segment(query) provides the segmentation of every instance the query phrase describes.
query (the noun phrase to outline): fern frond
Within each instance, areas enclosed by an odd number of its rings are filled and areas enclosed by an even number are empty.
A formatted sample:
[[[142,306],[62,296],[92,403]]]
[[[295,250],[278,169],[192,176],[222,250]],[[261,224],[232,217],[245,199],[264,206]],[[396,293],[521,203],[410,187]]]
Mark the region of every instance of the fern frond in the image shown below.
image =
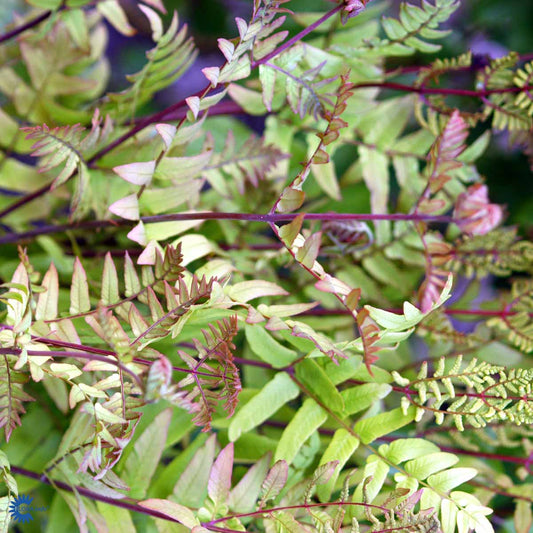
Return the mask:
[[[260,181],[264,181],[268,173],[279,161],[288,157],[273,145],[263,143],[261,139],[251,135],[241,147],[236,148],[234,136],[231,130],[227,136],[223,150],[219,153],[214,153],[209,162],[204,168],[202,173],[215,188],[223,187],[223,176],[227,176],[235,181],[239,193],[244,195],[245,181],[250,182],[254,187],[258,186]]]
[[[508,340],[520,349],[527,353],[533,351],[533,318],[531,314],[533,307],[533,280],[518,280],[513,283],[511,294],[512,301],[505,308],[506,313],[514,313],[492,319],[488,322],[488,325],[494,327],[500,332],[507,336]]]
[[[429,342],[441,345],[446,343],[452,346],[459,351],[471,348],[479,345],[483,343],[484,339],[474,334],[467,334],[455,329],[448,316],[444,312],[440,311],[432,313],[424,319],[417,329],[417,335],[423,337]]]
[[[446,183],[452,178],[448,173],[462,165],[457,159],[466,147],[465,142],[468,135],[468,126],[458,111],[455,111],[450,118],[439,137],[430,150],[430,161],[427,172],[430,191],[433,195],[443,188]]]
[[[53,181],[51,186],[52,190],[63,184],[76,172],[78,173],[75,190],[71,204],[71,213],[79,215],[81,210],[85,192],[89,185],[90,176],[88,168],[87,155],[94,151],[96,147],[103,143],[109,134],[112,126],[108,116],[103,123],[98,109],[93,116],[91,130],[85,134],[85,128],[78,124],[70,126],[62,126],[50,129],[47,125],[21,128],[26,134],[27,139],[36,141],[32,148],[32,156],[40,158],[39,165],[39,172],[48,172],[64,164],[63,168]]]
[[[382,21],[382,26],[387,38],[381,41],[372,41],[367,45],[376,53],[393,56],[400,55],[408,55],[418,51],[425,53],[432,53],[440,50],[441,46],[430,42],[448,35],[450,31],[438,29],[440,25],[449,19],[459,6],[459,2],[455,0],[434,0],[434,4],[425,0],[420,7],[404,2],[400,3],[400,10],[399,19],[384,17]]]
[[[405,387],[411,392],[402,398],[402,409],[406,412],[412,404],[416,407],[416,420],[420,420],[426,411],[432,414],[439,425],[448,417],[463,432],[465,423],[478,428],[494,421],[506,420],[517,425],[533,423],[533,372],[529,369],[513,369],[507,370],[503,367],[477,361],[475,358],[464,365],[461,355],[451,365],[446,366],[446,358],[441,358],[433,375],[428,377],[426,361],[422,366],[417,378],[413,381],[407,380],[394,371],[392,375],[397,383]],[[461,388],[472,388],[473,392],[461,392]]]
[[[434,258],[437,263],[452,270],[462,273],[468,277],[475,276],[481,278],[489,274],[500,276],[509,276],[513,271],[522,272],[530,272],[533,268],[533,242],[518,239],[516,228],[501,228],[490,232],[484,235],[478,235],[470,236],[464,235],[453,245],[449,243],[444,243],[439,250],[435,250]]]
[[[524,65],[523,69],[517,69],[514,79],[515,86],[522,87],[533,85],[533,61]],[[533,99],[531,94],[531,90],[525,90],[517,95],[515,99],[515,105],[526,111],[530,116],[533,115]]]
[[[491,526],[484,516],[492,511],[482,506],[478,499],[470,495],[472,499],[467,500],[460,497],[465,493],[454,489],[473,478],[477,473],[474,468],[453,467],[460,459],[451,453],[441,452],[435,444],[423,439],[397,439],[393,443],[381,445],[376,454],[368,457],[363,472],[363,478],[355,490],[352,501],[367,504],[349,509],[350,515],[358,521],[365,519],[372,524],[371,531],[395,530],[402,531],[423,531],[434,532],[439,531],[439,523],[446,524],[444,531],[454,532],[460,519],[465,525],[465,531],[475,527],[478,522]],[[388,489],[386,483],[390,475],[392,466],[399,470],[394,475],[395,484],[392,490]],[[379,502],[389,510],[383,511],[367,505]],[[448,514],[449,507],[453,507],[453,515]],[[490,528],[482,531],[494,531]]]
[[[217,321],[216,326],[210,325],[208,330],[202,330],[205,339],[203,343],[197,339],[193,340],[196,353],[196,358],[179,349],[178,354],[188,367],[189,371],[188,375],[163,395],[168,400],[194,414],[193,422],[198,426],[203,426],[202,431],[209,431],[212,417],[219,403],[224,402],[224,409],[229,417],[234,413],[241,388],[239,371],[233,361],[233,351],[236,347],[231,341],[238,331],[237,316]]]
[[[452,115],[455,109],[447,100],[446,95],[432,94],[427,94],[422,98],[417,98],[415,105],[415,115],[422,126],[427,129],[435,133],[438,133],[438,124],[443,120]],[[438,83],[440,77],[462,72],[471,68],[472,64],[472,55],[470,51],[457,57],[440,59],[442,58],[437,59],[429,65],[421,69],[414,84],[418,87],[423,87],[428,85],[433,82]],[[471,126],[475,126],[480,120],[484,120],[486,116],[483,109],[475,110],[461,109],[461,117]]]
[[[286,99],[292,111],[303,119],[306,114],[312,114],[316,121],[324,112],[326,105],[333,105],[328,95],[320,94],[319,90],[336,79],[334,78],[319,79],[318,77],[325,62],[300,73],[295,58],[288,59],[281,55],[276,62],[268,62],[258,68],[263,91],[263,101],[268,111],[272,110],[274,93],[276,93],[277,109],[281,104],[280,91],[286,95]],[[279,80],[280,75],[285,81],[284,85]]]
[[[509,93],[503,93],[499,94],[493,94],[489,97],[483,99],[485,106],[484,112],[486,117],[493,115],[493,128],[501,130],[530,130],[533,124],[533,119],[528,111],[529,107],[523,93],[516,95]],[[516,86],[514,68],[519,58],[518,54],[512,52],[506,56],[492,60],[485,70],[479,77],[479,82],[482,87],[490,89],[501,89]],[[524,79],[517,74],[518,80]]]
[[[189,289],[181,277],[176,288],[164,281],[166,303],[162,303],[152,288],[147,287],[147,301],[151,317],[150,327],[144,319],[140,311],[132,304],[129,309],[128,316],[135,324],[134,330],[136,337],[131,344],[135,344],[142,340],[141,346],[145,346],[154,340],[166,337],[171,334],[174,339],[179,333],[183,325],[182,318],[192,306],[204,303],[210,296],[214,280],[203,277],[199,280],[194,275],[190,283]]]
[[[187,38],[187,24],[183,25],[178,32],[179,22],[178,16],[175,11],[171,23],[167,31],[157,39],[157,45],[146,53],[148,61],[141,71],[126,77],[133,85],[121,92],[108,94],[111,104],[103,108],[119,121],[134,117],[138,107],[147,102],[153,94],[168,86],[182,76],[194,61],[198,53],[191,37]],[[160,17],[151,9],[153,19],[152,28],[158,18],[161,26],[162,24]]]
[[[5,440],[9,441],[11,435],[16,426],[21,426],[21,421],[20,416],[25,413],[24,403],[36,400],[23,390],[23,386],[29,379],[27,375],[21,372],[14,370],[13,366],[16,361],[10,361],[11,357],[4,353],[0,357],[1,366],[0,367],[0,428],[4,427]]]

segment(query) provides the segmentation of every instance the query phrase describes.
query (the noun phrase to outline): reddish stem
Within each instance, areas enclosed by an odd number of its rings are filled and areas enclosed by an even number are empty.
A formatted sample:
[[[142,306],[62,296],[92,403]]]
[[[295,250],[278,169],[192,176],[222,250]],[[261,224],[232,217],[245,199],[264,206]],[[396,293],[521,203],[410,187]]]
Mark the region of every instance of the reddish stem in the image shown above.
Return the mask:
[[[426,95],[430,94],[441,95],[449,95],[475,97],[482,98],[493,94],[512,93],[518,93],[524,91],[533,89],[533,86],[515,87],[508,87],[496,89],[490,89],[474,90],[418,86],[414,86],[392,82],[363,82],[354,85],[351,90],[363,88],[379,88],[396,90]]]
[[[482,316],[493,317],[500,317],[511,316],[517,314],[517,311],[501,310],[467,309],[454,309],[446,308],[444,310],[445,314],[450,315]],[[352,314],[343,309],[313,309],[301,312],[299,316],[328,316],[348,315]],[[389,308],[384,310],[398,314],[403,314],[403,310],[399,308]],[[529,316],[533,317],[533,312],[529,312]]]
[[[50,11],[46,11],[25,23],[17,27],[10,31],[0,35],[0,44],[1,44],[16,37],[26,31],[34,27],[50,17],[53,12],[49,10]],[[59,8],[64,10],[64,7]]]
[[[140,219],[143,223],[158,223],[172,221],[201,220],[238,220],[250,222],[254,221],[267,223],[290,222],[300,214],[276,214],[272,213],[264,214],[242,213],[199,212],[197,213],[184,213],[147,216]],[[10,234],[0,237],[0,244],[14,243],[33,238],[37,236],[79,229],[98,229],[111,226],[124,226],[131,227],[138,222],[121,219],[109,219],[107,220],[89,220],[64,224],[43,226],[26,232]],[[306,213],[304,219],[309,220],[329,221],[336,220],[351,220],[374,221],[384,220],[395,221],[422,221],[444,223],[454,222],[452,217],[443,215],[413,214],[362,214],[340,213]]]
[[[75,485],[71,486],[64,482],[57,480],[52,480],[45,475],[17,466],[11,465],[10,469],[12,473],[24,476],[38,481],[45,484],[70,492],[75,492],[92,500],[99,501],[118,507],[125,508],[125,509],[169,521],[179,523],[178,520],[172,518],[167,515],[154,510],[143,507],[138,504],[138,500],[127,498],[123,500],[111,498],[80,486]]]
[[[260,59],[251,63],[251,68],[253,69],[260,65],[265,63],[274,57],[275,57],[293,45],[301,40],[307,35],[313,31],[323,23],[345,7],[344,4],[340,4],[325,14],[320,18],[293,37],[271,52]]]

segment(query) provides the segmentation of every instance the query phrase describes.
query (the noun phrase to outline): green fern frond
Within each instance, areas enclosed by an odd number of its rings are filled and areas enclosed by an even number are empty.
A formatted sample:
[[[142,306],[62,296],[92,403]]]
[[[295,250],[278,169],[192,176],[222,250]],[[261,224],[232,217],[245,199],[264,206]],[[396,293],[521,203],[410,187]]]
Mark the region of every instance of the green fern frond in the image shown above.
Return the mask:
[[[382,18],[382,26],[387,38],[381,41],[373,40],[367,45],[375,53],[394,56],[399,55],[408,55],[418,51],[425,53],[432,53],[440,50],[441,46],[430,42],[441,38],[449,34],[448,30],[439,29],[440,25],[448,20],[459,6],[459,2],[455,0],[434,0],[434,4],[425,0],[420,7],[404,2],[400,3],[400,10],[399,19],[388,17]]]
[[[223,150],[219,153],[214,153],[204,168],[202,173],[213,186],[226,194],[230,194],[230,190],[225,182],[225,177],[229,178],[234,181],[240,194],[244,193],[246,180],[257,188],[260,181],[264,181],[267,177],[269,172],[279,161],[288,157],[273,145],[263,143],[261,139],[251,135],[241,147],[237,148],[235,144],[235,139],[230,130],[227,136]]]
[[[475,276],[481,278],[489,274],[500,276],[509,276],[513,271],[520,272],[531,272],[533,268],[533,244],[529,241],[519,240],[517,236],[517,230],[513,228],[500,228],[483,235],[475,235],[471,236],[463,235],[455,245],[448,244],[441,249],[440,258],[445,267],[464,274],[468,277]]]
[[[165,88],[182,76],[194,61],[198,53],[191,37],[187,38],[187,24],[183,25],[178,32],[179,22],[177,13],[175,12],[168,30],[162,35],[153,34],[157,39],[157,45],[146,53],[148,61],[141,71],[126,77],[133,85],[119,93],[109,93],[108,97],[111,103],[103,108],[109,113],[120,122],[134,117],[138,107],[147,102],[153,94]],[[152,29],[156,24],[163,25],[158,15],[150,9]]]
[[[302,118],[307,114],[313,115],[316,121],[323,113],[326,105],[331,105],[332,103],[328,96],[320,93],[320,89],[330,84],[336,78],[318,78],[324,64],[323,63],[304,71],[296,67],[302,55],[291,50],[291,58],[282,55],[274,62],[269,62],[259,67],[259,75],[262,87],[263,102],[266,108],[270,111],[274,108],[278,109],[286,98],[291,110]],[[274,95],[276,95],[276,103],[273,104]],[[284,93],[285,98],[281,98]]]
[[[527,353],[533,351],[533,317],[531,313],[533,306],[533,280],[518,280],[513,283],[511,294],[512,301],[505,308],[505,315],[489,320],[488,325],[496,328],[496,330],[507,336],[508,340],[520,349]]]
[[[416,379],[412,381],[402,377],[395,370],[392,374],[396,382],[410,391],[402,400],[401,405],[405,413],[412,404],[416,407],[416,420],[420,420],[426,412],[432,414],[439,425],[448,417],[461,432],[465,423],[477,428],[483,427],[494,421],[506,420],[517,425],[533,423],[533,374],[530,369],[513,369],[507,370],[503,367],[479,361],[475,358],[463,365],[462,356],[458,356],[450,367],[444,357],[440,359],[433,376],[428,376],[427,364],[425,361]]]
[[[533,62],[530,62],[524,65],[523,69],[517,69],[514,80],[515,85],[519,87],[531,86],[533,83]],[[515,105],[525,110],[529,115],[533,115],[533,99],[531,95],[531,90],[525,90],[517,95],[515,101]]]
[[[493,115],[493,128],[501,130],[530,130],[533,124],[533,120],[530,113],[528,112],[529,106],[524,106],[525,100],[520,96],[525,93],[520,93],[516,96],[510,93],[503,93],[499,94],[493,94],[484,100],[485,107],[484,112],[486,117]],[[480,74],[478,82],[483,88],[492,89],[503,89],[515,86],[515,74],[514,69],[519,58],[518,54],[512,52],[506,56],[492,60],[489,66],[487,66],[484,72]],[[524,79],[517,75],[519,80]]]

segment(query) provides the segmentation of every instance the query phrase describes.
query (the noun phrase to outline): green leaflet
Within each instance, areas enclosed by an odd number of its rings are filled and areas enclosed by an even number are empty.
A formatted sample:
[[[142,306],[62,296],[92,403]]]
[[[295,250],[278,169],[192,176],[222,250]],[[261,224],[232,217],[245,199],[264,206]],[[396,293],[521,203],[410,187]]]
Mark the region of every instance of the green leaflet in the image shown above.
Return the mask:
[[[228,500],[228,504],[232,510],[238,513],[244,513],[253,511],[257,500],[261,491],[262,484],[266,476],[271,459],[271,454],[267,454],[252,466],[230,492]]]
[[[415,416],[415,407],[410,407],[405,414],[400,407],[390,411],[379,414],[369,418],[363,419],[356,423],[354,427],[355,434],[358,435],[363,443],[368,444],[381,436],[392,432],[408,424],[414,420]]]
[[[261,326],[251,326],[247,325],[245,328],[246,339],[252,351],[262,359],[276,368],[283,368],[293,362],[299,356],[296,352],[285,347],[278,342]]]
[[[128,510],[108,505],[101,502],[96,502],[96,506],[99,512],[105,520],[107,527],[118,533],[129,533],[135,530],[135,526],[133,521],[132,516]]]
[[[300,448],[315,431],[324,423],[327,418],[327,413],[312,399],[308,398],[297,412],[284,430],[276,450],[274,460],[284,460],[290,465]]]
[[[360,385],[344,390],[341,394],[344,404],[343,414],[346,416],[365,410],[376,402],[387,396],[391,392],[392,388],[389,384],[370,383]]]
[[[102,278],[101,297],[101,301],[104,306],[120,301],[119,288],[119,283],[116,268],[110,253],[107,253],[105,257]]]
[[[234,448],[233,443],[229,443],[226,447],[222,449],[218,456],[212,465],[208,482],[208,495],[214,504],[215,509],[226,503],[231,487],[231,479],[233,467]]]
[[[87,276],[79,259],[76,257],[74,262],[74,266],[70,294],[70,313],[75,314],[82,313],[90,310],[91,306],[89,296],[89,292],[87,280]]]
[[[157,511],[169,517],[177,520],[182,524],[189,528],[192,528],[200,524],[198,519],[190,509],[171,501],[156,499],[150,499],[139,502],[140,506]]]
[[[124,463],[121,476],[125,483],[130,486],[130,494],[135,498],[141,498],[146,496],[146,492],[165,446],[167,433],[171,418],[172,413],[172,409],[166,409],[157,415],[153,421],[137,440],[134,445],[133,449]]]
[[[192,444],[185,449],[181,454],[177,455],[171,463],[167,465],[154,476],[150,494],[156,497],[165,497],[172,493],[175,485],[191,461],[198,450],[203,447],[208,437],[206,434],[201,434],[190,443]]]
[[[296,366],[296,377],[309,389],[311,393],[316,395],[318,399],[334,411],[339,413],[343,411],[344,407],[344,402],[343,398],[329,378],[324,370],[319,366],[317,362],[312,359],[305,359]]]
[[[343,428],[336,430],[323,455],[320,461],[321,465],[333,460],[338,461],[338,466],[329,480],[324,484],[317,488],[317,494],[321,502],[329,501],[339,474],[342,469],[353,453],[359,447],[359,440]]]
[[[432,474],[440,471],[452,466],[458,462],[458,458],[451,453],[437,452],[435,453],[430,453],[407,462],[404,466],[406,472],[415,476],[419,479],[425,479]]]
[[[230,441],[234,441],[238,439],[241,434],[250,430],[259,425],[266,420],[288,401],[297,397],[300,392],[297,386],[286,373],[280,372],[275,375],[273,379],[267,383],[263,389],[256,395],[243,407],[237,411],[232,420],[229,427],[229,437]]]
[[[58,277],[57,270],[52,262],[42,281],[41,286],[45,289],[39,296],[35,313],[35,317],[37,320],[44,319],[53,319],[57,317],[58,309],[58,298],[59,294]]]
[[[183,472],[176,484],[172,495],[172,499],[183,505],[190,507],[198,507],[202,505],[207,494],[207,486],[211,468],[215,455],[216,438],[213,434],[207,441],[204,446],[197,451],[185,470]]]
[[[454,468],[433,474],[428,477],[427,481],[429,486],[438,491],[447,492],[469,480],[476,476],[477,470],[473,468],[461,467],[463,468]]]

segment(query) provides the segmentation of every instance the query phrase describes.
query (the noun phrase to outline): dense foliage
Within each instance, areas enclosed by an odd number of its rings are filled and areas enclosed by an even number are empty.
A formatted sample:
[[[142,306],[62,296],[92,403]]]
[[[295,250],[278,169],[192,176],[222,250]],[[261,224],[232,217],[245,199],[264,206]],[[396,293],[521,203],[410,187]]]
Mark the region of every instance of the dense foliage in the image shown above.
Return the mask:
[[[135,33],[118,0],[29,0],[28,10],[0,35],[0,280],[0,427],[4,428],[0,456],[0,532],[14,522],[8,506],[25,493],[46,512],[35,512],[23,531],[260,532],[530,532],[533,522],[533,389],[533,247],[524,228],[505,225],[505,209],[490,200],[491,175],[481,176],[476,167],[495,133],[533,164],[533,61],[514,52],[495,59],[466,52],[458,57],[435,56],[449,32],[448,21],[460,6],[459,0],[432,0],[401,4],[398,16],[382,15],[389,5],[377,0],[329,0],[320,12],[293,11],[289,0],[253,0],[248,19],[236,18],[234,38],[218,38],[221,62],[202,69],[206,87],[160,111],[145,112],[155,94],[177,82],[194,65],[199,50],[176,12],[165,20],[161,0],[143,0],[139,7],[149,23],[154,44],[124,90],[109,92],[108,32]]]

